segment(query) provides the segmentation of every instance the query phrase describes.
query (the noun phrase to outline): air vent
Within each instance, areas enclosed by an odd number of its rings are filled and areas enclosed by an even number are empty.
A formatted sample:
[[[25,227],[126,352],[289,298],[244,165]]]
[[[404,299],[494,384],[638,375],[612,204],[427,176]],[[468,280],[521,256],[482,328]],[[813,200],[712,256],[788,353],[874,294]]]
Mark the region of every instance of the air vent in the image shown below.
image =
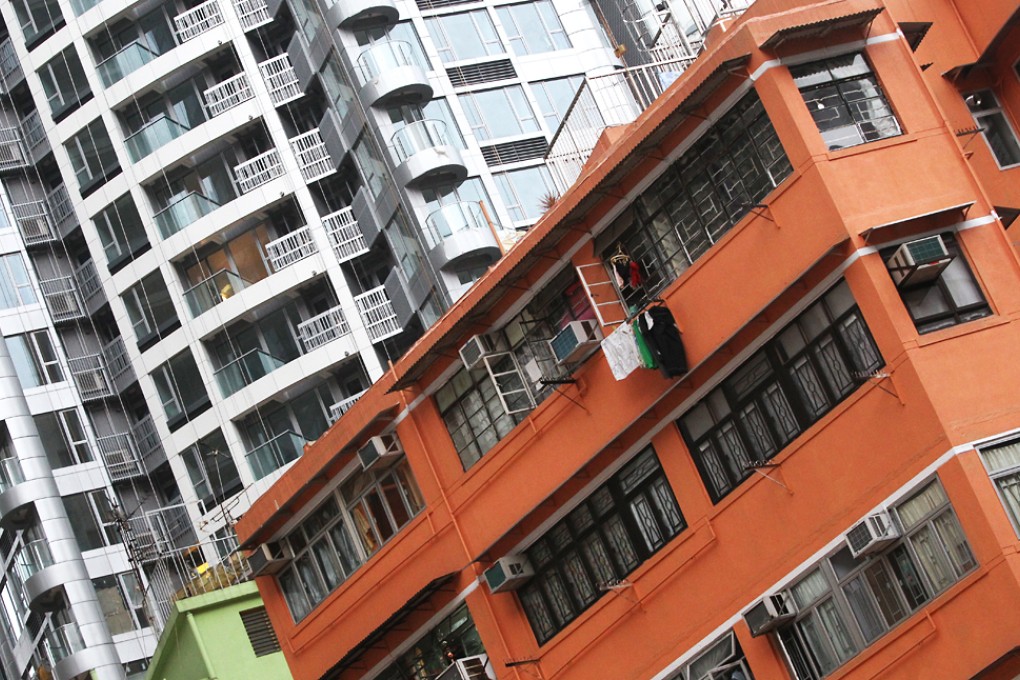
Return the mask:
[[[477,1],[478,0],[416,0],[416,4],[420,10],[425,11],[433,9],[438,9],[450,6],[465,4]]]
[[[281,650],[278,639],[270,623],[265,607],[260,607],[239,612],[243,625],[256,657],[264,656]]]
[[[548,150],[547,140],[543,137],[486,146],[482,146],[482,154],[488,166],[495,166],[522,161],[544,158]]]
[[[516,78],[517,74],[511,61],[506,59],[446,68],[448,75],[454,87],[459,87]]]

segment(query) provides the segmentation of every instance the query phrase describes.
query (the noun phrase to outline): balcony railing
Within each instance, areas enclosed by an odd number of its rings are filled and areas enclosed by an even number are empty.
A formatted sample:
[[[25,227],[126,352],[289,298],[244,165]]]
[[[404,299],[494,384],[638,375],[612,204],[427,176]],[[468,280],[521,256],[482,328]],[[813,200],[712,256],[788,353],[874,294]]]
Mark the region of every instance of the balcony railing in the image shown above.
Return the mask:
[[[166,460],[165,453],[162,447],[161,441],[151,416],[146,416],[132,426],[131,433],[144,466],[147,471],[151,472]]]
[[[164,240],[213,211],[221,205],[197,192],[191,192],[173,202],[155,214],[155,220],[161,236]]]
[[[0,493],[5,492],[13,487],[26,481],[23,469],[19,460],[16,456],[0,459]]]
[[[368,248],[363,234],[357,221],[354,217],[352,207],[346,207],[322,218],[328,236],[337,258],[342,262],[368,252]]]
[[[333,173],[336,169],[322,139],[318,128],[317,128],[289,140],[292,148],[298,160],[302,176],[306,182],[311,182]]]
[[[330,408],[331,421],[335,423],[343,415],[368,391],[366,389],[361,391],[332,405]]]
[[[99,276],[93,260],[90,259],[79,265],[75,272],[74,277],[77,283],[83,299],[87,302],[98,293],[102,290]]]
[[[285,53],[259,64],[260,71],[268,86],[271,99],[276,106],[297,98],[303,95],[298,78],[293,67],[288,54]]]
[[[85,646],[78,624],[73,622],[54,627],[46,634],[51,662],[54,666],[60,661],[69,656],[83,650]]]
[[[392,304],[387,295],[384,286],[380,286],[354,298],[356,306],[367,331],[371,341],[375,342],[399,333],[402,329],[398,322]]]
[[[214,117],[248,100],[253,98],[254,94],[247,77],[246,73],[241,73],[217,84],[205,90],[203,96],[209,117]]]
[[[7,38],[0,43],[0,81],[6,81],[13,78],[20,71],[20,62],[18,58],[12,42],[10,38]],[[8,88],[4,82],[1,88],[7,92]]]
[[[40,281],[40,287],[54,322],[60,322],[84,318],[86,314],[85,306],[77,282],[74,277],[69,276]]]
[[[42,142],[46,140],[46,136],[38,109],[25,116],[21,121],[21,127],[23,132],[25,144],[29,150],[33,150]]]
[[[23,240],[28,245],[51,242],[57,240],[57,234],[51,223],[49,206],[45,200],[39,200],[16,204],[12,204],[12,210]]]
[[[54,225],[62,225],[66,219],[74,216],[73,205],[69,195],[65,186],[62,184],[54,188],[47,196],[46,200],[50,209],[52,220]]]
[[[115,380],[121,375],[131,368],[130,361],[126,351],[126,346],[121,337],[116,337],[110,342],[103,346],[102,353],[111,378]]]
[[[222,269],[188,289],[184,294],[185,301],[193,318],[197,317],[223,301],[231,297],[247,286],[247,282],[231,270]]]
[[[426,228],[424,232],[429,248],[433,248],[457,232],[469,230],[488,230],[489,227],[479,204],[472,202],[459,202],[444,206],[433,212],[426,219]]]
[[[416,64],[411,44],[405,41],[397,40],[388,40],[370,45],[361,52],[356,61],[356,70],[361,80],[361,84],[365,85],[386,71],[414,65]]]
[[[28,157],[22,139],[22,133],[19,126],[12,126],[0,128],[0,170],[9,170],[27,167],[28,163]]]
[[[145,561],[157,560],[162,556],[172,556],[182,540],[190,534],[192,525],[185,506],[181,504],[158,509],[128,518],[128,533],[132,553]]]
[[[298,334],[307,353],[327,343],[350,333],[350,328],[341,307],[337,306],[302,323],[297,326]]]
[[[137,40],[130,43],[113,55],[104,60],[96,67],[104,86],[109,87],[123,78],[159,56],[160,55],[141,41]]]
[[[207,0],[207,1],[175,17],[174,22],[176,35],[180,43],[190,40],[218,25],[222,24],[224,20],[219,4],[216,0]]]
[[[117,481],[142,476],[144,471],[139,453],[134,438],[130,433],[125,432],[97,438],[97,444],[103,458],[106,467],[112,481]]]
[[[25,543],[19,552],[17,558],[18,570],[23,581],[29,578],[36,573],[54,564],[54,562],[48,541],[44,539],[37,539]]]
[[[234,167],[234,173],[239,187],[242,193],[247,193],[267,182],[284,174],[284,167],[277,149],[271,150],[242,163]]]
[[[273,371],[283,366],[285,362],[259,349],[254,349],[247,352],[216,371],[214,374],[224,398],[229,397],[244,387],[267,375]]]
[[[317,247],[309,227],[303,227],[266,244],[265,249],[267,258],[276,272],[317,252]]]
[[[288,431],[255,448],[246,455],[249,465],[255,478],[260,479],[301,456],[303,452],[306,440],[294,432]]]
[[[392,146],[399,162],[403,162],[415,154],[427,149],[448,145],[448,136],[445,122],[437,119],[425,119],[405,125],[391,137]]]
[[[102,354],[95,354],[86,356],[68,359],[68,365],[81,398],[85,401],[107,398],[114,395],[112,383]]]
[[[247,31],[270,22],[272,18],[269,14],[266,0],[234,0],[234,8],[236,13],[244,30]]]
[[[189,127],[170,118],[165,114],[161,114],[148,122],[141,128],[126,138],[125,142],[132,161],[136,162],[189,131]]]

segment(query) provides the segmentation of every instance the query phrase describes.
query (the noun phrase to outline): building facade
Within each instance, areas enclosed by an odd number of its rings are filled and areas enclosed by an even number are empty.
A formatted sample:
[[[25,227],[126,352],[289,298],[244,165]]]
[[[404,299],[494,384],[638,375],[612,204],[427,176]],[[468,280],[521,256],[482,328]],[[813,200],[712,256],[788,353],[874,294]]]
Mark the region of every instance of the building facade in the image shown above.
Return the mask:
[[[294,677],[369,680],[510,678],[647,680],[875,678],[1014,678],[1017,674],[1020,399],[1013,355],[1020,339],[1020,264],[1017,247],[1020,15],[1015,2],[758,0],[741,18],[707,36],[708,48],[664,95],[586,164],[577,182],[501,260],[241,517],[237,529]]]

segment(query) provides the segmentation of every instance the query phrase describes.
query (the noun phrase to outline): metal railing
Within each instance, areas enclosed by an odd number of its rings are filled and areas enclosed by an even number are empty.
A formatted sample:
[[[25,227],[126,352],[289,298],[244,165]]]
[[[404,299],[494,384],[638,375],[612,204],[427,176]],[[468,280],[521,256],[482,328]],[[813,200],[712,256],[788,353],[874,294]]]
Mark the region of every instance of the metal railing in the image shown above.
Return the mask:
[[[24,137],[25,144],[29,150],[33,150],[41,143],[47,139],[38,110],[34,110],[22,119],[20,122]]]
[[[0,44],[0,80],[5,81],[12,78],[20,69],[20,62],[18,58],[12,42],[10,38],[5,38]],[[6,90],[6,83],[2,89]]]
[[[355,68],[363,86],[387,71],[417,64],[410,42],[399,40],[387,40],[372,44],[364,49],[359,55],[356,61]]]
[[[93,260],[89,259],[79,265],[75,271],[74,276],[82,296],[86,302],[102,290],[100,279]]]
[[[302,176],[306,182],[311,182],[333,173],[336,169],[322,139],[318,127],[310,131],[289,140],[292,148],[298,160]]]
[[[288,233],[283,236],[265,244],[264,248],[267,257],[274,271],[279,271],[317,252],[317,247],[309,228],[307,226]]]
[[[357,309],[372,343],[399,333],[402,329],[396,318],[396,314],[383,286],[380,286],[354,298]]]
[[[203,91],[203,97],[209,117],[214,117],[254,97],[254,93],[245,73],[241,73],[217,84]]]
[[[340,306],[336,306],[302,323],[297,326],[298,334],[307,353],[327,343],[350,333],[350,327]]]
[[[264,477],[288,463],[300,457],[303,453],[306,440],[293,431],[288,431],[271,439],[247,453],[246,458],[256,480]]]
[[[45,200],[39,200],[16,204],[12,204],[11,208],[23,239],[26,245],[30,245],[49,242],[57,239],[57,235],[51,223],[49,206]]]
[[[263,184],[284,174],[284,167],[277,149],[272,149],[234,167],[234,172],[237,183],[242,193],[248,193]]]
[[[480,205],[474,202],[459,202],[443,206],[429,215],[425,221],[426,228],[424,232],[427,244],[432,249],[457,232],[469,230],[489,230],[489,226],[486,220]]]
[[[131,363],[126,351],[126,347],[121,337],[117,337],[102,347],[102,352],[105,362],[112,379],[116,380],[119,376],[127,371],[131,368]]]
[[[252,349],[215,371],[214,376],[224,397],[229,397],[246,386],[267,375],[273,371],[285,365],[285,362],[260,349]]]
[[[102,354],[94,354],[82,357],[68,358],[68,365],[82,400],[86,401],[105,398],[113,396],[114,392],[112,383]]]
[[[174,18],[175,31],[179,42],[182,43],[192,39],[216,26],[222,24],[224,20],[219,4],[216,0],[208,0],[177,16]]]
[[[136,162],[189,131],[191,128],[169,117],[165,114],[161,114],[144,124],[141,128],[126,138],[125,143],[132,161]]]
[[[447,145],[448,139],[445,122],[437,119],[426,119],[407,124],[391,136],[391,143],[399,163],[403,162],[415,154],[427,149]]]
[[[272,18],[270,17],[266,0],[234,0],[234,8],[244,30],[247,31],[270,22]]]
[[[322,218],[329,239],[338,260],[342,262],[368,252],[368,248],[363,234],[357,221],[354,217],[352,208],[348,206]]]
[[[145,470],[151,472],[166,460],[166,456],[162,446],[161,441],[151,416],[147,415],[132,426],[131,433],[135,442]]]
[[[197,317],[223,301],[231,297],[246,287],[247,282],[236,273],[223,268],[185,291],[184,298],[193,318]]]
[[[140,476],[145,473],[134,437],[129,432],[125,432],[96,438],[97,444],[112,482]]]
[[[127,519],[129,546],[133,555],[144,561],[152,561],[172,554],[180,545],[181,540],[192,533],[192,524],[186,508],[183,504],[179,504],[145,512],[141,514]]]
[[[180,231],[204,216],[214,211],[220,204],[197,192],[192,192],[182,197],[177,199],[155,214],[155,220],[161,236],[165,239]]]
[[[86,316],[85,306],[75,278],[71,276],[45,280],[39,282],[47,306],[54,321],[59,322],[83,318]]]
[[[160,55],[139,40],[130,43],[98,64],[97,69],[104,86],[109,87],[114,84]]]
[[[19,459],[14,456],[0,459],[0,493],[5,492],[13,487],[26,481],[25,475]]]
[[[28,166],[28,156],[22,140],[22,134],[20,126],[0,127],[0,170],[17,169]]]
[[[363,390],[330,406],[330,412],[331,418],[334,423],[352,407],[368,390]]]
[[[61,184],[56,187],[47,195],[46,200],[51,212],[51,217],[54,225],[61,225],[68,218],[74,216],[73,204],[68,193],[65,185]]]
[[[285,53],[259,64],[260,71],[268,87],[271,99],[276,106],[303,96],[303,92],[288,54]]]

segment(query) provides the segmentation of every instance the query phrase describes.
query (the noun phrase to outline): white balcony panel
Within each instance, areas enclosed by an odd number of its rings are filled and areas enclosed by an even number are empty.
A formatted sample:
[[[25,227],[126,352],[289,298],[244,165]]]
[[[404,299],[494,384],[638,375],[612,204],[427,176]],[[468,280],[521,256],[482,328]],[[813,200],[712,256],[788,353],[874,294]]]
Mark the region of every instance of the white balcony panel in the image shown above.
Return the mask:
[[[336,171],[331,158],[322,139],[318,128],[288,140],[298,160],[302,175],[306,182],[311,182],[322,178]]]
[[[235,178],[242,193],[247,193],[268,182],[284,174],[284,167],[278,151],[274,148],[234,167]]]
[[[233,4],[236,13],[244,30],[247,31],[268,23],[273,19],[269,14],[266,0],[236,0]]]
[[[303,92],[288,54],[285,53],[259,64],[260,71],[267,85],[271,99],[276,106],[303,96]]]
[[[309,227],[303,227],[266,244],[265,249],[266,255],[274,271],[279,271],[317,252],[317,247]]]
[[[217,0],[207,0],[207,1],[175,17],[174,22],[176,35],[180,43],[186,42],[223,23],[224,18]]]
[[[352,396],[342,400],[334,404],[330,407],[330,413],[332,422],[336,422],[343,415],[368,391],[364,390]]]
[[[338,260],[342,262],[368,252],[368,248],[363,234],[357,221],[353,215],[352,207],[346,207],[338,211],[330,214],[322,218],[328,236]]]
[[[340,338],[350,333],[350,327],[341,307],[337,306],[298,325],[297,329],[306,353],[309,352],[329,342]]]
[[[396,318],[396,314],[385,290],[385,286],[380,286],[354,298],[357,309],[371,341],[377,342],[400,333],[402,329]]]
[[[202,93],[210,119],[255,97],[246,73],[241,73],[217,84],[207,89]]]

